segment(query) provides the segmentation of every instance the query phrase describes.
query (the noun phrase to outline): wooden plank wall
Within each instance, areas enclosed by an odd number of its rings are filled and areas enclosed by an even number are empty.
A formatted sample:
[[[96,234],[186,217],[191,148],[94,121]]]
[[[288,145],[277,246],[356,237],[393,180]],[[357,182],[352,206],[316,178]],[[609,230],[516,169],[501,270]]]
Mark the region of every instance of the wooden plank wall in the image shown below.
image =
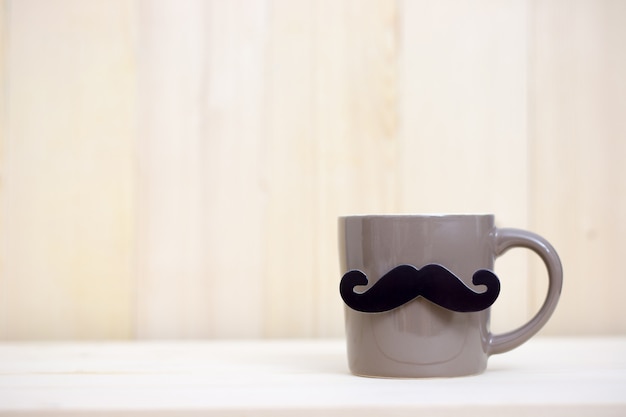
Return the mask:
[[[626,274],[621,271],[620,260],[626,253],[626,177],[624,165],[626,158],[626,74],[626,1],[603,1],[597,2],[576,0],[571,2],[565,1],[535,2],[533,16],[530,96],[534,98],[529,112],[530,142],[532,151],[530,184],[533,191],[530,216],[532,226],[549,236],[561,251],[567,279],[563,291],[563,302],[546,331],[569,333],[587,332],[600,333],[626,332],[626,317],[620,300],[626,289]],[[532,291],[542,292],[541,285]]]
[[[342,307],[338,294],[336,219],[341,214],[383,212],[494,212],[499,225],[532,229],[552,241],[561,254],[566,272],[562,301],[543,334],[609,334],[626,332],[620,297],[626,284],[618,265],[626,232],[626,78],[626,2],[615,0],[535,1],[315,0],[194,1],[150,0],[0,0],[0,339],[214,338],[323,337],[343,335]],[[536,311],[545,291],[545,272],[533,256],[522,250],[508,252],[495,266],[503,281],[503,293],[494,307],[492,326],[498,332],[520,325]]]
[[[134,213],[134,151],[136,99],[133,30],[133,9],[128,2],[36,1],[3,1],[2,36],[3,40],[1,200],[0,241],[0,333],[3,338],[68,338],[131,337],[134,331],[132,322],[134,285],[133,277]]]

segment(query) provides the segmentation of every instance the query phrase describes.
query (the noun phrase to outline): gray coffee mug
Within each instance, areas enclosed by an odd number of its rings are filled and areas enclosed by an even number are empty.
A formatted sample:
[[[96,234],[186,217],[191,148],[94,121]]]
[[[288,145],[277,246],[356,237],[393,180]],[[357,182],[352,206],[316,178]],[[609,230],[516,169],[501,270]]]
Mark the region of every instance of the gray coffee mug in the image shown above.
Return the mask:
[[[494,215],[365,215],[339,217],[340,257],[342,272],[341,292],[345,302],[345,323],[349,369],[356,375],[382,377],[447,377],[477,374],[485,371],[489,355],[508,351],[522,344],[538,332],[548,320],[556,307],[562,287],[562,267],[556,251],[544,238],[524,230],[494,227]],[[538,253],[548,269],[549,283],[546,299],[539,311],[529,322],[517,329],[503,334],[492,334],[489,329],[490,305],[499,294],[499,281],[493,273],[494,259],[513,247],[524,247]]]

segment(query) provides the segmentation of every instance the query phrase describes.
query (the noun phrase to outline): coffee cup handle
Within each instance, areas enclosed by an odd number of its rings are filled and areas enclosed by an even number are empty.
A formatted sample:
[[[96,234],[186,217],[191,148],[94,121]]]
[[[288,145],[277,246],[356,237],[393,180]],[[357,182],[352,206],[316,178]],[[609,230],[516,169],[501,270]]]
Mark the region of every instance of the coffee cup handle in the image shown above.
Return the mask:
[[[541,257],[547,269],[549,282],[546,298],[538,312],[529,322],[514,330],[506,333],[490,335],[489,348],[489,354],[496,354],[509,351],[521,345],[535,335],[548,321],[555,309],[561,293],[563,277],[563,272],[560,260],[555,250],[550,243],[540,236],[528,231],[510,228],[498,228],[493,231],[495,256],[500,256],[513,247],[522,247],[532,250]]]

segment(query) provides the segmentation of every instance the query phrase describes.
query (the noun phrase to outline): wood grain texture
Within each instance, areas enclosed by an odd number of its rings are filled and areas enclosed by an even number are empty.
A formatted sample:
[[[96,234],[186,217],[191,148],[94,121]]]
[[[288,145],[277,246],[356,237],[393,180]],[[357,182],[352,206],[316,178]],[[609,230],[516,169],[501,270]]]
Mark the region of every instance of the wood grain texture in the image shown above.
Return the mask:
[[[295,335],[304,336],[311,334],[315,318],[315,279],[316,275],[315,240],[316,226],[314,207],[316,194],[315,181],[315,141],[313,127],[313,91],[310,85],[314,75],[312,52],[314,43],[313,30],[312,1],[274,1],[271,10],[270,43],[268,49],[267,143],[268,155],[267,189],[268,195],[266,225],[267,234],[265,251],[264,286],[264,334],[271,336]]]
[[[133,248],[133,140],[135,133],[134,62],[131,23],[133,10],[127,2],[19,1],[5,7],[5,83],[3,98],[6,104],[2,161],[2,200],[0,306],[0,335],[4,338],[53,338],[130,337],[132,332]]]
[[[7,112],[8,91],[9,83],[7,69],[7,47],[9,43],[8,32],[8,17],[6,0],[0,0],[0,161],[3,161],[3,156],[4,146],[8,133],[8,124],[9,120]],[[2,201],[3,192],[1,179],[4,175],[3,164],[0,162],[0,202]],[[2,226],[3,224],[2,219],[4,218],[3,205],[0,203],[0,236],[3,232]],[[3,269],[3,257],[0,256],[0,272]],[[0,273],[0,280],[2,280],[2,274]]]
[[[5,144],[8,136],[8,127],[9,119],[7,109],[8,93],[9,83],[7,69],[7,46],[9,42],[8,35],[8,17],[6,0],[0,0],[0,238],[4,235],[5,213],[3,201],[4,199],[4,186],[3,186],[5,174],[4,153]],[[0,311],[0,339],[4,339],[7,326],[7,311]],[[0,256],[0,289],[6,280],[5,269],[5,256]]]
[[[337,297],[339,274],[337,254],[337,216],[357,212],[387,212],[396,210],[396,199],[394,157],[397,140],[395,123],[396,9],[394,3],[378,1],[358,2],[275,2],[273,9],[270,58],[269,86],[270,114],[268,129],[270,175],[269,180],[267,263],[266,276],[268,281],[266,331],[267,336],[322,336],[337,335],[343,332],[342,302]]]
[[[265,59],[267,6],[263,1],[245,5],[239,2],[141,2],[139,24],[140,29],[141,73],[146,77],[140,81],[141,106],[139,211],[142,215],[138,230],[138,262],[137,333],[139,337],[229,337],[261,335],[261,313],[264,213],[263,166]]]
[[[335,2],[315,2],[315,39],[314,61],[315,75],[312,86],[314,94],[314,127],[316,147],[316,200],[314,209],[316,218],[315,251],[317,292],[316,335],[337,335],[343,333],[343,305],[336,297],[340,274],[337,253],[337,217],[346,214],[393,212],[398,211],[398,168],[396,164],[396,155],[398,143],[397,120],[397,77],[399,44],[398,33],[398,6],[392,1],[355,1]]]
[[[527,56],[528,14],[526,1],[493,2],[489,1],[435,2],[423,1],[407,1],[402,3],[402,43],[400,109],[401,143],[395,163],[400,165],[400,206],[404,211],[421,213],[495,213],[498,227],[527,228],[530,191],[527,184],[528,169],[527,136]],[[502,280],[502,294],[493,306],[492,326],[498,330],[508,330],[529,318],[527,260],[524,252],[512,251],[497,261],[497,272]]]
[[[532,223],[535,228],[543,231],[558,249],[564,264],[565,276],[562,300],[546,330],[550,333],[623,333],[626,329],[626,317],[621,306],[626,287],[620,259],[626,251],[626,176],[624,172],[626,157],[626,65],[626,3],[608,0],[595,2],[583,1],[550,1],[533,3],[534,10],[532,76],[532,129],[530,137],[532,148]],[[535,295],[536,304],[542,299],[541,295]],[[540,294],[544,288],[533,289]]]
[[[626,48],[626,6],[621,1],[496,1],[356,0],[148,1],[0,0],[0,338],[233,338],[342,336],[343,305],[338,294],[337,216],[362,213],[495,212],[500,227],[528,228],[548,238],[562,255],[566,273],[563,298],[545,332],[555,334],[624,333],[626,328],[619,297],[626,289],[617,264],[624,249],[626,190],[623,162],[626,155]],[[494,306],[492,328],[503,332],[523,323],[537,310],[545,292],[545,271],[533,255],[516,249],[496,261],[496,272],[502,279],[502,294]]]
[[[522,348],[511,353],[491,357],[486,372],[478,377],[411,380],[355,377],[349,373],[345,355],[345,343],[339,339],[215,341],[169,341],[94,343],[0,343],[0,415],[63,417],[69,415],[127,417],[161,417],[172,415],[179,417],[316,417],[375,417],[386,416],[403,417],[422,416],[457,417],[460,409],[466,415],[487,417],[543,415],[577,417],[614,417],[626,414],[626,356],[626,338],[535,338]]]
[[[205,76],[205,104],[206,144],[203,151],[205,169],[203,173],[207,206],[203,215],[208,220],[206,262],[206,276],[212,284],[210,295],[212,326],[214,334],[224,337],[259,337],[263,335],[264,311],[263,296],[266,285],[263,273],[268,236],[268,229],[266,224],[267,186],[267,138],[266,127],[267,107],[267,63],[269,4],[265,1],[241,1],[235,2],[214,1],[210,4],[208,28],[209,71]]]
[[[205,266],[206,249],[202,155],[199,151],[205,138],[203,134],[202,89],[205,37],[204,24],[205,15],[202,2],[183,2],[160,1],[156,2],[140,2],[138,9],[138,70],[141,75],[138,79],[139,103],[138,162],[139,174],[137,192],[138,199],[137,228],[137,337],[183,337],[190,333],[207,337],[211,309],[207,299],[208,288]]]

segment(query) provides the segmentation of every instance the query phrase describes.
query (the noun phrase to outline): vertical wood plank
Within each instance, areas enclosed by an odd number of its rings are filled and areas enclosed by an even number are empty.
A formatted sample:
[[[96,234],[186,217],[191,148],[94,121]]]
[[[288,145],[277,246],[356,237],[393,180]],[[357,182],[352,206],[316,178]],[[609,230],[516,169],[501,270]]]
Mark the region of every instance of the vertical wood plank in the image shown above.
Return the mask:
[[[526,228],[529,202],[527,179],[528,170],[527,133],[527,6],[524,0],[503,2],[477,1],[402,1],[402,46],[400,110],[401,141],[397,163],[401,165],[400,206],[406,212],[427,212],[494,213],[499,226]],[[502,280],[502,293],[493,308],[492,327],[497,331],[508,329],[523,323],[529,316],[526,254],[522,251],[508,253],[497,262],[496,271]]]
[[[223,2],[216,0],[211,5],[208,27],[209,50],[209,67],[206,76],[206,103],[205,118],[207,142],[204,149],[205,168],[202,175],[205,180],[206,212],[202,214],[208,219],[206,260],[208,277],[212,280],[211,295],[212,314],[214,333],[220,337],[261,337],[263,329],[264,250],[268,231],[265,226],[267,194],[265,111],[268,3],[264,0]]]
[[[55,2],[29,0],[10,2],[5,9],[5,78],[11,86],[2,94],[6,103],[2,165],[3,186],[0,195],[2,202],[0,296],[0,337],[9,339],[32,338],[122,338],[131,336],[133,172],[132,159],[135,96],[132,21],[134,12],[131,4],[122,1],[104,2],[60,1]]]
[[[200,149],[202,138],[201,90],[205,58],[204,28],[205,10],[201,1],[140,1],[138,9],[138,83],[139,99],[138,152],[139,174],[137,192],[137,323],[136,333],[138,337],[166,337],[205,336],[210,334],[210,306],[205,295],[208,291],[208,279],[205,275],[203,253],[206,248],[203,229],[202,164]]]
[[[394,211],[396,202],[395,195],[396,171],[393,165],[396,142],[395,109],[396,28],[395,3],[378,1],[356,2],[277,2],[273,3],[269,83],[270,116],[268,128],[269,157],[268,248],[266,277],[268,281],[266,331],[267,336],[337,336],[343,333],[342,303],[338,294],[339,272],[337,254],[337,215],[353,213]]]
[[[252,337],[260,334],[263,314],[261,307],[262,293],[264,191],[262,162],[264,67],[266,2],[145,1],[140,3],[140,112],[140,157],[138,273],[138,337]]]
[[[338,293],[338,284],[340,277],[337,240],[337,217],[346,214],[397,212],[398,168],[396,163],[397,137],[397,114],[398,10],[395,2],[373,0],[369,1],[319,1],[315,3],[315,31],[313,95],[313,118],[316,149],[315,160],[316,238],[315,257],[317,271],[314,279],[316,283],[316,320],[313,331],[316,336],[336,336],[344,334],[343,305]]]
[[[8,26],[7,0],[0,0],[0,238],[5,234],[4,209],[4,187],[3,185],[6,172],[4,165],[4,150],[6,141],[8,134],[8,124],[9,122],[6,105],[9,97],[8,91],[9,87],[8,77],[6,69],[8,65],[7,60]],[[8,322],[4,311],[0,310],[0,339],[4,338],[5,334],[5,330]],[[4,274],[5,269],[4,262],[4,256],[0,256],[0,288],[2,288],[2,281],[5,279]],[[2,250],[0,245],[0,255]]]
[[[4,168],[2,164],[4,146],[8,131],[8,117],[6,107],[6,103],[8,100],[9,83],[6,69],[7,65],[7,57],[8,31],[8,25],[7,0],[0,0],[0,237],[4,232],[2,228],[3,224],[2,220],[4,216],[2,201],[3,189],[1,180],[4,176]],[[0,270],[3,271],[3,257],[0,256]],[[0,272],[0,281],[2,280],[2,276]]]
[[[313,47],[314,37],[312,24],[313,2],[308,0],[289,1],[275,0],[272,4],[270,19],[271,24],[268,57],[268,103],[267,124],[268,178],[267,226],[264,304],[264,334],[271,337],[284,336],[311,336],[315,318],[315,283],[317,272],[317,263],[315,249],[316,226],[315,217],[315,167],[316,149],[314,139],[312,112]]]
[[[589,334],[622,333],[626,332],[626,316],[623,311],[623,297],[626,287],[620,259],[626,251],[624,236],[626,232],[626,179],[623,167],[626,160],[626,60],[626,3],[618,1],[551,1],[533,2],[533,24],[534,28],[532,70],[532,158],[533,164],[532,189],[533,193],[532,224],[552,240],[562,258],[565,272],[563,294],[555,315],[547,327],[547,332],[557,334]],[[536,306],[543,300],[545,288],[537,285],[534,298]],[[545,274],[539,264],[534,269],[537,275]]]

